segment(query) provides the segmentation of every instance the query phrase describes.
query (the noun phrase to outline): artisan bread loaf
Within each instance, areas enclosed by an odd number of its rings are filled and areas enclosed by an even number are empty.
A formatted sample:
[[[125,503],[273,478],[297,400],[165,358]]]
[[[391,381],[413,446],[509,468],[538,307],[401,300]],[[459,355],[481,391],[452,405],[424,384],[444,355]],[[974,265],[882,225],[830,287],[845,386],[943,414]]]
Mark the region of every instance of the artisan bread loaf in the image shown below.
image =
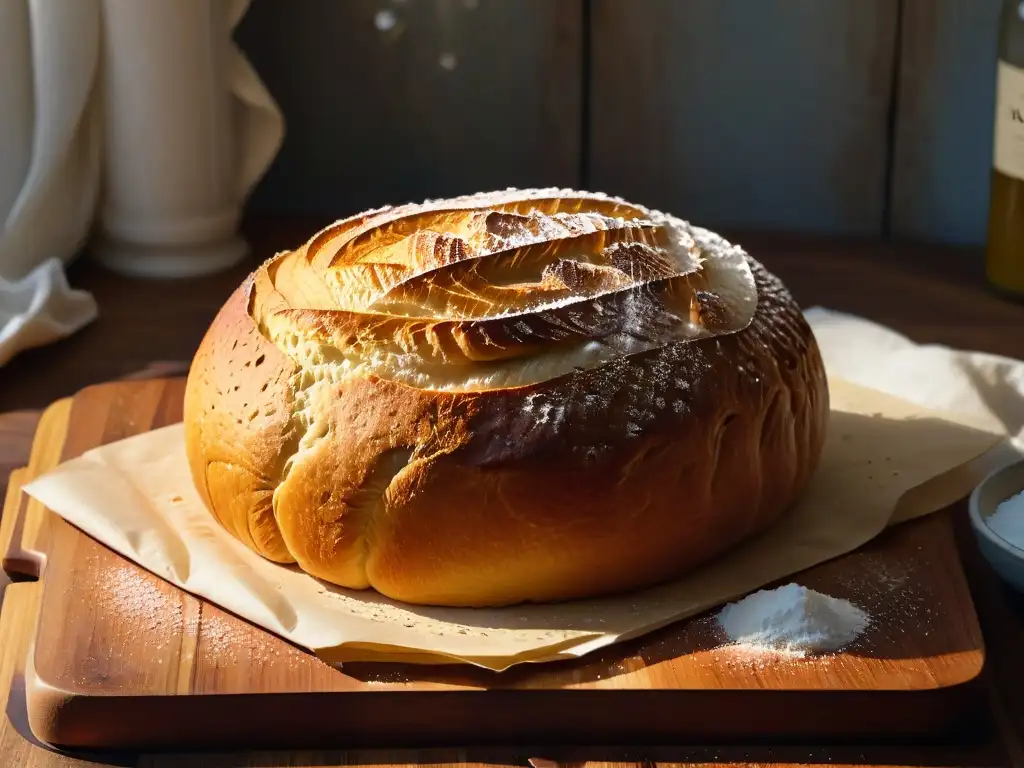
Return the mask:
[[[563,190],[506,191],[374,210],[338,222],[262,265],[229,297],[202,342],[189,373],[184,416],[188,458],[197,488],[210,511],[230,533],[261,555],[349,589],[372,588],[398,601],[453,606],[489,606],[596,596],[653,584],[685,573],[769,526],[793,504],[808,483],[822,448],[829,410],[826,376],[813,334],[786,288],[742,249],[682,220],[607,196]]]

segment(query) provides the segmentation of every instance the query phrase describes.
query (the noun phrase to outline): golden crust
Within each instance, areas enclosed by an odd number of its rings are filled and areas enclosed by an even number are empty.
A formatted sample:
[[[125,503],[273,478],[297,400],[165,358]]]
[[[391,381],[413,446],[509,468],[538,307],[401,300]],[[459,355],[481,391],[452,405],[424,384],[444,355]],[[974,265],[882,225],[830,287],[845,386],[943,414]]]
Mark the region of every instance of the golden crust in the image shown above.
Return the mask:
[[[185,415],[189,462],[204,501],[226,529],[259,553],[345,587],[376,589],[389,597],[415,603],[482,606],[591,596],[640,587],[685,573],[773,523],[802,492],[819,459],[828,417],[828,391],[821,358],[809,326],[783,285],[748,255],[706,231],[603,195],[553,190],[506,192],[371,212],[337,223],[257,270],[229,300],[204,339],[190,372]]]
[[[187,454],[193,478],[203,500],[226,529],[263,556],[279,562],[295,562],[280,537],[272,505],[273,492],[282,477],[285,462],[298,441],[291,417],[292,398],[289,386],[296,369],[294,363],[258,333],[248,313],[248,298],[253,285],[250,277],[233,293],[210,326],[191,365],[185,393],[184,414]]]

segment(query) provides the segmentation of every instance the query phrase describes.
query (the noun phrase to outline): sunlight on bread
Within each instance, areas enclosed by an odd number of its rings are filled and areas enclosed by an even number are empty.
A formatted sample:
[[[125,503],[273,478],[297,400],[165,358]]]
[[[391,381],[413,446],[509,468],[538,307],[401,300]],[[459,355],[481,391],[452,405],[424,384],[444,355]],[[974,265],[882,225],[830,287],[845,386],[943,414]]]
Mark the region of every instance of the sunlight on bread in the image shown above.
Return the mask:
[[[564,190],[505,191],[374,210],[337,222],[259,267],[227,302],[206,335],[189,374],[185,418],[190,467],[205,504],[225,527],[256,552],[343,587],[376,589],[389,597],[416,603],[482,606],[588,597],[635,588],[683,574],[771,524],[799,497],[818,461],[828,417],[828,393],[821,359],[811,331],[783,285],[740,248],[680,219],[602,195]]]

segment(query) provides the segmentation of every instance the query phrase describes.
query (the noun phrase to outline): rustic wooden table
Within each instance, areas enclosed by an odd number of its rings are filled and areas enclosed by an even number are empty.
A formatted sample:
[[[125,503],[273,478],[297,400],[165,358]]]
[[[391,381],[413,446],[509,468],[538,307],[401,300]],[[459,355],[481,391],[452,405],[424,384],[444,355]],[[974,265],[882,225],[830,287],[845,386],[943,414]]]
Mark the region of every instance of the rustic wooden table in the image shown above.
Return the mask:
[[[0,729],[14,728],[25,738],[17,754],[0,756],[0,764],[11,768],[97,765],[194,766],[300,766],[440,764],[532,765],[541,768],[572,763],[652,765],[763,763],[970,766],[1024,766],[1024,600],[1008,592],[979,560],[968,535],[961,544],[988,649],[988,729],[963,734],[936,745],[770,746],[669,748],[604,748],[597,733],[594,747],[559,748],[510,744],[509,748],[278,754],[56,756],[34,743],[25,723],[20,675],[33,617],[18,612],[19,601],[9,601],[0,620],[0,699],[7,712]],[[9,469],[24,464],[38,409],[89,384],[132,375],[180,374],[221,302],[259,259],[298,243],[322,222],[311,220],[261,220],[246,224],[255,251],[251,260],[217,277],[184,282],[148,282],[117,277],[83,260],[70,268],[71,283],[91,291],[100,303],[100,319],[71,339],[20,355],[0,372],[0,486],[5,485]],[[1024,358],[1024,306],[995,298],[984,288],[979,250],[779,235],[732,235],[786,281],[804,307],[818,305],[859,314],[894,327],[919,342],[933,342]]]

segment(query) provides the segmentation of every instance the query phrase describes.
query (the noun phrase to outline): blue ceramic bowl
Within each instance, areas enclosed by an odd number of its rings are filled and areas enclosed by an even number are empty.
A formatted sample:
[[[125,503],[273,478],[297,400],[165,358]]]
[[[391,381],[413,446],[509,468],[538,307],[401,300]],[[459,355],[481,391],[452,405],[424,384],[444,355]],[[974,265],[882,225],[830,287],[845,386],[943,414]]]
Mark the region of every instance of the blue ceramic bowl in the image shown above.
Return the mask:
[[[984,479],[973,491],[969,499],[969,513],[976,540],[983,555],[995,571],[1010,585],[1019,591],[1024,592],[1024,550],[1003,539],[986,522],[1000,503],[1024,490],[1024,461],[1019,461],[997,470]]]

